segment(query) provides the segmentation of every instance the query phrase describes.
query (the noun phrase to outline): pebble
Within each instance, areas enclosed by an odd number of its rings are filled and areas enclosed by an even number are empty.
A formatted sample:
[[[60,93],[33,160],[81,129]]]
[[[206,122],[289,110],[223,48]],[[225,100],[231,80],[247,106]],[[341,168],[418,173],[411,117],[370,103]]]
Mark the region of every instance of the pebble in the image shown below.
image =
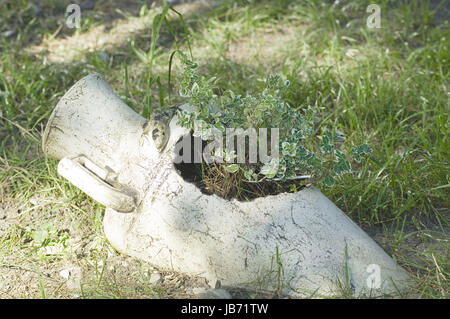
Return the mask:
[[[157,285],[162,282],[162,278],[160,274],[158,273],[152,273],[150,277],[150,281],[149,281],[151,285]]]
[[[49,246],[45,246],[42,251],[47,255],[58,255],[62,253],[64,248],[61,244],[57,244],[59,245]]]
[[[7,38],[14,36],[16,34],[16,30],[8,30],[4,32],[3,31],[3,35],[6,39]]]
[[[97,54],[99,60],[103,62],[108,62],[110,58],[108,54],[106,53],[100,52],[99,54],[98,52],[98,56]]]
[[[62,269],[64,270],[60,271],[59,275],[65,279],[68,280],[70,276],[70,271],[67,269]]]
[[[72,289],[79,289],[80,287],[80,283],[82,275],[82,272],[80,267],[74,265],[70,265],[69,267],[64,269],[59,272],[59,274],[62,278],[66,279],[66,284],[67,288]]]

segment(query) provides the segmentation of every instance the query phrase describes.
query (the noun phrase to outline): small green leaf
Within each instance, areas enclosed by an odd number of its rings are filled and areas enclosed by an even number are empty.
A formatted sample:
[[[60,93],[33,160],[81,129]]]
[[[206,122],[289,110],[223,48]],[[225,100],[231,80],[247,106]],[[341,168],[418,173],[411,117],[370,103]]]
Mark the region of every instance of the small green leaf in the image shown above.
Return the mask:
[[[296,179],[297,175],[294,170],[288,170],[285,174],[285,178],[289,180],[289,179],[293,180],[291,179]]]
[[[333,187],[335,183],[335,181],[333,177],[329,175],[327,176],[326,176],[324,180],[325,184],[329,187]]]
[[[333,136],[329,130],[327,129],[326,128],[325,133],[322,137],[322,142],[320,145],[322,154],[325,154],[330,153],[333,151],[334,147],[334,142]]]
[[[365,143],[353,148],[352,149],[352,156],[355,161],[360,162],[361,162],[361,160],[373,151],[369,146],[367,143]]]
[[[49,234],[47,230],[39,230],[37,231],[33,231],[31,234],[32,239],[37,243],[42,245],[45,241],[46,240],[49,238]]]
[[[225,166],[225,170],[228,172],[233,174],[234,173],[238,171],[239,169],[239,165],[237,164],[230,164],[232,165]]]
[[[322,163],[320,159],[316,157],[314,153],[312,152],[311,152],[307,154],[306,159],[306,164],[308,168],[312,169],[316,169],[320,168]]]
[[[296,154],[296,145],[295,143],[283,142],[282,145],[282,152],[283,156],[289,156],[294,157]]]
[[[224,150],[224,158],[225,162],[229,163],[235,161],[233,160],[237,158],[236,151],[226,152],[228,151]]]
[[[244,170],[244,177],[249,181],[253,181],[257,180],[258,176],[254,172],[252,169],[247,169],[249,170]]]
[[[344,173],[347,173],[351,171],[351,167],[349,162],[348,161],[344,159],[341,159],[334,165],[333,170],[336,174],[336,175],[340,175]]]
[[[273,178],[277,174],[279,166],[279,159],[277,158],[272,158],[270,162],[264,164],[260,171],[261,174],[266,176],[268,178]]]

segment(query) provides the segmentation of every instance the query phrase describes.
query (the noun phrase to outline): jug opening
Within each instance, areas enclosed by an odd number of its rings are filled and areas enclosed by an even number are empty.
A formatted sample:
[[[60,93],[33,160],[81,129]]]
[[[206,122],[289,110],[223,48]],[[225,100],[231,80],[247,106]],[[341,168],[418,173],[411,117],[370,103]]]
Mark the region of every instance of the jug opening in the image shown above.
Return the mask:
[[[175,161],[174,165],[178,174],[187,182],[194,184],[203,193],[209,195],[216,195],[228,200],[236,199],[239,201],[246,202],[257,198],[284,193],[298,191],[307,186],[308,180],[274,181],[248,182],[239,172],[233,173],[226,172],[221,165],[213,162],[209,164],[205,162],[200,151],[194,145],[200,142],[195,140],[200,138],[193,137],[192,132],[180,138],[177,143],[181,143],[182,139],[187,139],[190,144],[190,156],[183,154],[184,148],[181,148],[178,153],[175,151],[177,157],[183,158],[182,162]],[[207,141],[201,141],[201,151],[209,144]],[[200,164],[197,159],[201,159]]]

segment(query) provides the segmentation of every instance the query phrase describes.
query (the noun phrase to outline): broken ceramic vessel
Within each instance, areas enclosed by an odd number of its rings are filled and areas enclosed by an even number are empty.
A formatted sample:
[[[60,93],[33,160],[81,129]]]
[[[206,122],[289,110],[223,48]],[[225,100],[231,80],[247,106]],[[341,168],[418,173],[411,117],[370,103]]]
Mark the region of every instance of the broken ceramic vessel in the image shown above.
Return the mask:
[[[204,277],[211,281],[220,280],[222,285],[262,291],[276,291],[289,296],[326,295],[340,294],[344,288],[355,295],[397,294],[408,286],[409,276],[362,230],[333,203],[316,188],[307,188],[295,193],[285,193],[244,202],[224,199],[215,195],[204,194],[198,187],[184,180],[174,166],[175,143],[190,132],[176,124],[176,115],[170,123],[170,138],[164,150],[159,152],[151,139],[139,144],[146,120],[122,102],[99,74],[92,74],[77,82],[62,98],[52,113],[43,137],[43,149],[46,155],[59,160],[58,172],[89,195],[106,206],[104,229],[109,242],[119,251],[146,261],[160,268]]]

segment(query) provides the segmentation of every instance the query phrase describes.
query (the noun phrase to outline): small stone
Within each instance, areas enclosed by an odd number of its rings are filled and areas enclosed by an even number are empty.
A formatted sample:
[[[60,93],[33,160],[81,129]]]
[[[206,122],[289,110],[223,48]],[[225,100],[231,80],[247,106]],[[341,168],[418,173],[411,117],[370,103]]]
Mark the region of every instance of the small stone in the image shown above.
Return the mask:
[[[206,292],[206,289],[202,288],[193,288],[192,291],[194,295],[196,295],[201,294]]]
[[[356,56],[359,52],[357,49],[348,49],[346,53],[346,56],[351,58]]]
[[[81,280],[82,274],[81,268],[75,265],[70,265],[69,267],[63,270],[59,273],[61,277],[62,277],[67,280],[66,283],[67,288],[72,289],[79,289],[80,287]]]
[[[150,279],[150,284],[153,285],[157,285],[162,282],[162,278],[160,274],[158,273],[152,273]]]
[[[16,30],[8,30],[4,32],[3,31],[3,35],[6,39],[7,38],[14,36],[16,34]]]
[[[107,252],[108,258],[112,258],[116,255],[114,250],[110,247],[108,247]]]
[[[33,205],[38,205],[38,200],[37,196],[34,196],[29,199],[29,203]]]
[[[63,269],[65,270],[60,271],[59,275],[65,279],[68,280],[70,276],[70,271],[67,269]]]

